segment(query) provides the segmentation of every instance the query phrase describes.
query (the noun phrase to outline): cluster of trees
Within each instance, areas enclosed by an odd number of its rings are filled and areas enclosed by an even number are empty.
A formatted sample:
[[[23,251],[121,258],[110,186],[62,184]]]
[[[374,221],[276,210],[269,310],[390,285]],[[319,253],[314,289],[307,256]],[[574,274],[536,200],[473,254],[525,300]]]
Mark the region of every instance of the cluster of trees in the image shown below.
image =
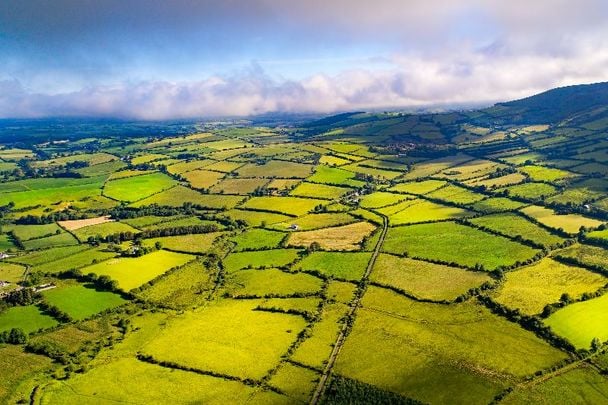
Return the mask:
[[[11,239],[15,246],[16,246],[20,249],[25,249],[23,242],[15,232],[11,230],[8,233],[9,238]]]
[[[136,241],[139,246],[141,243],[141,239],[156,238],[161,237],[185,235],[210,233],[218,231],[219,227],[215,224],[205,224],[201,225],[195,225],[146,230],[135,233],[128,231],[111,234],[104,237],[101,235],[91,236],[87,238],[87,243],[93,246],[98,246],[101,242],[105,242],[117,244],[127,241]]]
[[[9,292],[5,295],[3,301],[0,301],[0,306],[4,305],[9,306],[24,306],[32,304],[40,298],[40,294],[34,292],[34,290],[30,288],[24,288]]]
[[[84,219],[88,217],[88,215],[82,212],[80,212],[73,210],[67,209],[62,211],[50,213],[50,214],[41,216],[37,216],[29,214],[24,216],[19,217],[15,222],[16,224],[25,225],[34,225],[49,224],[58,221],[73,220]]]
[[[18,328],[13,328],[8,331],[4,331],[0,333],[0,343],[17,344],[24,344],[28,341],[28,336],[22,329]]]
[[[375,386],[344,377],[340,376],[334,375],[321,400],[321,404],[328,405],[373,404],[402,405],[417,405],[422,403],[416,400],[404,397],[394,393],[382,390]]]
[[[178,207],[160,206],[156,204],[137,208],[133,207],[121,206],[115,207],[101,212],[102,215],[108,215],[115,219],[130,219],[145,216],[159,216],[166,217],[193,213],[191,205],[186,207]],[[190,209],[185,212],[185,208],[189,208]]]
[[[109,291],[116,292],[124,296],[123,291],[119,289],[117,282],[106,275],[102,275],[98,276],[97,274],[93,273],[84,274],[78,269],[73,268],[63,272],[58,273],[56,276],[60,278],[69,279],[75,279],[81,282],[89,282],[93,285],[95,289],[102,291]]]
[[[72,321],[72,318],[65,312],[64,312],[57,307],[50,304],[42,300],[38,305],[45,313],[56,319],[62,323],[67,323]]]

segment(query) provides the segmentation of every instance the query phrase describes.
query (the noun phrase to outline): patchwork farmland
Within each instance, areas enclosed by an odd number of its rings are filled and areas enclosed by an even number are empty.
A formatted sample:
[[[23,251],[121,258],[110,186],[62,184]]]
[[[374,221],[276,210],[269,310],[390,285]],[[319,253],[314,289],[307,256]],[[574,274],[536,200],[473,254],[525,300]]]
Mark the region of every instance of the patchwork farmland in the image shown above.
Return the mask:
[[[170,136],[88,138],[59,144],[36,142],[0,145],[0,159],[7,164],[0,185],[0,366],[0,403],[265,403],[376,403],[487,404],[604,402],[608,400],[608,300],[608,184],[603,178],[605,166],[595,158],[608,148],[604,126],[590,125],[584,116],[532,126],[502,118],[493,108],[474,112],[414,115],[391,113],[341,115],[301,125],[265,126],[229,122]]]

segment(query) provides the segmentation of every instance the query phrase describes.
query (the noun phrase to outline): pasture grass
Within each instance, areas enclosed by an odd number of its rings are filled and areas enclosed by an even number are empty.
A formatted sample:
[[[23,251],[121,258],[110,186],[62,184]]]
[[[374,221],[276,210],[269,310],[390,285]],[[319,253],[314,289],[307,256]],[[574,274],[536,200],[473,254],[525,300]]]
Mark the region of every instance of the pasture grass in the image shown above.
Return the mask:
[[[126,223],[113,221],[111,222],[107,222],[95,225],[91,225],[76,229],[77,230],[72,231],[75,236],[82,242],[86,242],[89,237],[95,237],[100,236],[104,238],[110,235],[123,232],[130,232],[134,234],[139,231]]]
[[[322,281],[318,278],[304,273],[287,273],[277,269],[251,270],[244,269],[236,272],[229,273],[226,278],[226,290],[232,297],[247,296],[263,297],[272,296],[288,296],[298,293],[309,294],[318,292],[321,288]]]
[[[253,197],[245,202],[240,208],[282,213],[293,216],[301,216],[306,214],[313,210],[317,205],[326,205],[328,201],[324,200],[310,198],[292,197],[264,196],[266,197]]]
[[[191,171],[181,174],[192,187],[198,189],[205,189],[209,188],[217,183],[221,179],[224,177],[224,173],[219,173],[214,171],[210,171],[205,169],[206,170],[195,170]]]
[[[456,204],[471,204],[482,200],[487,197],[482,194],[476,193],[465,188],[450,184],[446,186],[427,194],[429,197]]]
[[[316,198],[333,200],[339,198],[346,193],[351,190],[350,188],[340,187],[324,184],[317,184],[302,182],[291,191],[289,195],[295,196]]]
[[[295,246],[308,247],[314,242],[318,243],[322,249],[331,250],[358,250],[361,246],[361,242],[373,232],[377,228],[369,222],[357,222],[352,224],[308,231],[294,232],[290,234],[288,241],[288,246]]]
[[[596,266],[608,270],[608,250],[598,247],[581,244],[576,244],[567,248],[559,250],[554,254],[558,257],[575,260],[584,265]]]
[[[258,188],[265,186],[268,182],[268,179],[246,178],[248,179],[233,178],[229,178],[221,181],[210,188],[210,191],[214,193],[225,194],[247,195],[254,192]]]
[[[135,258],[116,258],[92,265],[82,269],[83,274],[92,273],[99,275],[106,275],[117,282],[119,287],[123,290],[127,291],[140,286],[162,274],[172,268],[183,265],[195,258],[190,255],[160,250]]]
[[[508,395],[500,402],[507,405],[542,403],[582,404],[605,403],[608,399],[608,379],[602,376],[590,366],[583,365],[579,367],[557,375],[549,379],[536,384],[531,384],[516,388],[513,392]]]
[[[513,309],[519,309],[522,313],[530,315],[539,314],[547,304],[556,303],[565,292],[577,300],[583,293],[592,293],[608,284],[608,279],[601,275],[594,273],[582,268],[563,264],[549,258],[546,258],[538,263],[507,273],[504,281],[496,293],[495,300],[500,303]]]
[[[417,195],[423,195],[434,191],[448,184],[447,182],[440,180],[429,179],[431,180],[414,181],[403,183],[398,184],[390,188],[389,191],[393,191],[407,193]]]
[[[162,333],[144,347],[144,352],[159,360],[173,362],[181,365],[242,378],[260,379],[279,363],[281,357],[295,340],[299,332],[304,328],[306,323],[302,317],[263,311],[253,311],[259,300],[221,300],[200,311],[186,313],[170,321]]]
[[[104,187],[103,194],[108,197],[121,201],[132,202],[140,200],[154,194],[170,188],[175,185],[175,181],[167,175],[158,172],[138,176],[128,177],[107,182]]]
[[[284,362],[270,380],[269,383],[272,386],[277,388],[283,392],[289,397],[295,401],[305,403],[307,402],[314,389],[319,378],[319,374],[311,370],[297,366],[287,362]]]
[[[390,205],[396,204],[402,201],[413,198],[400,194],[396,194],[382,191],[378,191],[370,194],[364,195],[361,199],[360,203],[360,207],[366,209],[371,209],[384,207]]]
[[[211,232],[213,233],[181,235],[146,239],[141,242],[146,246],[154,247],[157,242],[161,243],[162,248],[175,251],[197,254],[205,253],[212,250],[214,241],[219,237],[225,233],[221,232]]]
[[[45,291],[42,294],[46,302],[58,308],[63,312],[67,313],[72,319],[79,320],[84,319],[111,308],[117,307],[127,302],[125,299],[114,293],[106,291],[97,291],[93,288],[81,285],[73,285],[71,286],[61,287]]]
[[[197,191],[179,185],[170,189],[151,196],[145,199],[133,203],[132,206],[139,207],[155,204],[162,206],[168,206],[179,207],[188,202],[207,208],[216,209],[230,209],[234,207],[244,199],[241,196],[202,194]]]
[[[22,346],[12,345],[0,346],[0,370],[2,370],[2,377],[0,380],[0,402],[5,403],[21,403],[26,402],[27,395],[20,396],[17,392],[18,387],[31,377],[38,373],[51,368],[52,360],[45,356],[33,354],[25,352]]]
[[[448,206],[425,200],[418,200],[413,202],[402,210],[390,215],[389,217],[389,221],[392,226],[424,222],[444,220],[460,218],[471,215],[471,212],[461,208]]]
[[[270,229],[283,230],[290,230],[293,225],[296,225],[298,230],[306,231],[342,225],[346,225],[357,221],[356,218],[344,212],[338,212],[334,213],[322,213],[314,214],[316,213],[309,214],[296,218],[276,223],[270,225]]]
[[[355,252],[351,253],[335,252],[313,252],[298,263],[295,267],[301,270],[308,271],[316,271],[328,277],[346,280],[360,280],[363,275],[371,257],[371,253],[365,252]]]
[[[522,217],[512,213],[505,213],[485,216],[476,218],[470,220],[473,224],[487,228],[504,235],[512,237],[519,237],[525,240],[528,240],[548,248],[561,244],[564,240]]]
[[[355,179],[356,174],[350,171],[339,168],[330,167],[325,165],[320,165],[315,168],[315,173],[306,179],[309,181],[315,183],[350,186],[357,187],[364,185],[364,182]]]
[[[240,382],[178,370],[174,370],[156,365],[145,363],[133,358],[122,358],[112,362],[100,365],[89,372],[61,382],[56,382],[44,387],[41,396],[41,403],[79,403],[85,398],[105,403],[127,401],[137,403],[200,403],[211,404],[240,403],[281,403],[281,396],[273,392],[263,391]],[[284,403],[288,402],[286,397]]]
[[[189,263],[176,271],[170,273],[151,286],[146,288],[138,294],[139,297],[176,309],[183,309],[195,307],[205,304],[208,300],[209,294],[215,287],[218,275],[215,271],[210,271],[198,260]]]
[[[257,228],[249,229],[230,239],[236,243],[235,251],[251,250],[255,250],[277,248],[282,240],[285,238],[286,234],[282,232],[271,231],[269,230]]]
[[[567,171],[555,168],[546,167],[537,165],[527,165],[519,168],[519,170],[527,175],[534,181],[540,181],[553,182],[565,179],[572,176],[573,174]]]
[[[521,202],[515,201],[507,198],[501,197],[493,197],[475,203],[469,206],[474,210],[483,213],[489,213],[504,212],[516,210],[522,207],[527,204]]]
[[[533,334],[473,303],[446,305],[416,302],[390,291],[371,286],[365,295],[352,331],[342,349],[335,366],[336,373],[427,403],[489,403],[506,385],[566,358],[564,353],[550,346]]]
[[[66,232],[62,232],[51,236],[35,239],[31,239],[27,241],[23,242],[25,249],[30,250],[46,249],[54,247],[63,246],[77,245],[79,241],[70,234]]]
[[[316,369],[321,370],[331,353],[332,349],[341,327],[340,321],[347,312],[349,308],[345,305],[340,303],[327,304],[323,309],[320,320],[313,325],[312,329],[311,336],[302,342],[290,358],[297,362]]]
[[[515,185],[504,188],[497,189],[496,192],[506,192],[508,195],[530,200],[537,200],[552,196],[559,192],[555,186],[545,183],[529,182]]]
[[[35,265],[30,269],[34,272],[54,274],[73,269],[77,269],[115,257],[116,253],[105,251],[101,248],[95,248],[93,249],[80,250],[70,255],[59,258],[55,260],[53,255],[49,255],[47,261],[44,260],[44,254],[47,250],[40,252],[42,253],[41,257],[36,256]]]
[[[555,312],[545,320],[545,324],[551,327],[554,332],[570,341],[574,346],[580,349],[589,349],[594,338],[598,338],[603,342],[608,341],[608,293],[601,296],[587,301],[571,304]]]
[[[59,323],[55,319],[44,313],[36,306],[32,305],[26,306],[18,306],[10,307],[1,312],[0,313],[0,332],[10,330],[14,328],[22,329],[25,333],[29,333],[37,331],[41,329],[47,329],[55,326]]]
[[[387,254],[379,254],[369,280],[381,285],[399,289],[418,298],[440,301],[452,301],[469,290],[491,280],[486,274],[479,272],[473,272],[453,267],[426,262]]]
[[[602,222],[594,219],[585,217],[577,214],[572,214],[558,215],[551,209],[533,205],[520,209],[521,212],[548,227],[555,229],[561,229],[565,232],[573,235],[579,232],[579,229],[584,226],[590,228],[598,227]]]
[[[296,249],[274,249],[270,250],[266,250],[241,252],[230,253],[223,261],[223,264],[227,272],[231,272],[246,268],[277,267],[285,266],[296,260],[299,251]]]
[[[421,224],[390,228],[383,246],[383,251],[400,255],[407,252],[410,257],[431,259],[471,267],[481,265],[487,270],[492,270],[502,266],[509,266],[519,262],[523,262],[533,257],[539,251],[505,238],[452,222],[443,222],[441,223]]]

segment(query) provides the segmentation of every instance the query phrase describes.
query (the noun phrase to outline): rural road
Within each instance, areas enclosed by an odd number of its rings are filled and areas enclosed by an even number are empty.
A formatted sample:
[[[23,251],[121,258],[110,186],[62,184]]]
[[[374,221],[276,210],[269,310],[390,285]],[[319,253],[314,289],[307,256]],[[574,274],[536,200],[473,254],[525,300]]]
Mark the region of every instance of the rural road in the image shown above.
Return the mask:
[[[346,338],[350,326],[348,323],[344,323],[337,338],[328,361],[310,401],[310,405],[317,405],[326,387],[327,381],[333,369],[334,364]],[[373,268],[384,241],[388,228],[388,218],[382,214],[383,222],[383,228],[379,239],[376,245],[365,272],[359,284],[363,287],[357,290],[356,295],[351,304],[351,307],[348,313],[348,318],[353,319],[367,288],[366,283]]]

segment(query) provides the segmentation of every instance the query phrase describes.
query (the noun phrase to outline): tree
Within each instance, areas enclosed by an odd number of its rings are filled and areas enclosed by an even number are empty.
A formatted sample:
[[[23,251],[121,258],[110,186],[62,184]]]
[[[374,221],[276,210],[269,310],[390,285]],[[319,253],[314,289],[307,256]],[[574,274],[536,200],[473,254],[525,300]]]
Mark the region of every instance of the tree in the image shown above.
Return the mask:
[[[25,344],[27,341],[28,337],[22,329],[18,328],[12,328],[8,334],[8,338],[5,342],[12,344]]]
[[[321,249],[321,247],[319,243],[315,241],[311,243],[308,249],[311,252],[313,252]]]
[[[596,352],[600,350],[601,349],[602,343],[600,339],[596,337],[592,339],[591,344],[591,350],[594,352]]]

